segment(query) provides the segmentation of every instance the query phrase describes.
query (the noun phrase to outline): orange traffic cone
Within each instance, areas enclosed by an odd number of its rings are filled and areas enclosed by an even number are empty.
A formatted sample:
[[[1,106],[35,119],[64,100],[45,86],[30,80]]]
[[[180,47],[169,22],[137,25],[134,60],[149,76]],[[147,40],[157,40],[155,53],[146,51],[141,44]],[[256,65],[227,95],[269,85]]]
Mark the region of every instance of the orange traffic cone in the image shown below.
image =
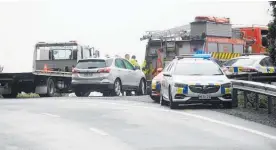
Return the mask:
[[[43,70],[44,72],[48,72],[48,68],[47,64],[44,64],[44,69]]]

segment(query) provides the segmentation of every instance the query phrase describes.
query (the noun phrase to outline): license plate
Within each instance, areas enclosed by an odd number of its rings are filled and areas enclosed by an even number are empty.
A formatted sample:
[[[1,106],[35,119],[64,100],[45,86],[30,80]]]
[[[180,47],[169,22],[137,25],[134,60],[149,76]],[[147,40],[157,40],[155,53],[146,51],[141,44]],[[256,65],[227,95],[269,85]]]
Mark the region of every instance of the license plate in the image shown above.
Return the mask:
[[[199,99],[211,99],[211,95],[199,95]]]
[[[93,76],[93,73],[85,73],[84,76],[89,77]]]

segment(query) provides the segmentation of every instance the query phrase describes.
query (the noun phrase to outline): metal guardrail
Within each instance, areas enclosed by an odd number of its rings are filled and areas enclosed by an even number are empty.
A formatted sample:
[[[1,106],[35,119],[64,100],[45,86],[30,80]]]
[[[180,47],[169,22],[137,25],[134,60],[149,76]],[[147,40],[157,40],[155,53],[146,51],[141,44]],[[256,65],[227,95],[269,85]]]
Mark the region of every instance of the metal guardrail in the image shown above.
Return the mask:
[[[257,104],[256,110],[258,110],[259,109],[258,104],[260,103],[259,100],[259,94],[266,95],[268,98],[268,112],[269,114],[272,113],[273,107],[272,101],[272,97],[276,97],[276,86],[268,84],[261,83],[249,81],[237,80],[232,80],[233,91],[232,96],[232,100],[233,106],[238,106],[238,91],[244,91],[245,93],[250,92],[256,93],[255,103]],[[247,101],[247,97],[245,96],[244,102],[244,106],[246,106]]]

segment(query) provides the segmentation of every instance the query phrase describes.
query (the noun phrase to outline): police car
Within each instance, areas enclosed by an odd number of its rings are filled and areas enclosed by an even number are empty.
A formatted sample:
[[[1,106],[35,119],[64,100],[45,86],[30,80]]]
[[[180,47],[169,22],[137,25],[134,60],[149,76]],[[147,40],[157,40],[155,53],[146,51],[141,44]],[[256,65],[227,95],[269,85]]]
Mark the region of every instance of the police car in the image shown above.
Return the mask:
[[[218,64],[212,60],[210,54],[194,54],[196,55],[185,57],[179,57],[173,60],[163,71],[163,79],[161,83],[160,102],[161,105],[168,103],[171,109],[175,108],[180,104],[207,104],[205,103],[214,104],[220,104],[222,103],[225,108],[232,108],[232,96],[231,98],[232,86],[231,82],[225,75]]]
[[[273,63],[269,56],[265,55],[246,55],[248,56],[243,56],[231,59],[232,60],[226,61],[223,65],[223,70],[227,75],[236,74],[240,74],[255,73],[253,72],[260,73],[276,73],[275,65]]]

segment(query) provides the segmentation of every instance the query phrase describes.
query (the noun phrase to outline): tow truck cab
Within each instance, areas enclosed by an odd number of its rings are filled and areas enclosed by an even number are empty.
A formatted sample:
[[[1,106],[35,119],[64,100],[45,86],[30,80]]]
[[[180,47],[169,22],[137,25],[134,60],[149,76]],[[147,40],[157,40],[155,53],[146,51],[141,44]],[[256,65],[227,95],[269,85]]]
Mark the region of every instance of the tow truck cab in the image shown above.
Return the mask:
[[[95,57],[95,58],[99,57],[99,51],[94,49],[93,46],[91,49],[89,46],[83,45],[80,44],[75,41],[69,41],[71,42],[63,43],[50,43],[40,42],[35,45],[34,55],[33,62],[33,71],[35,72],[47,69],[49,71],[54,71],[71,72],[72,68],[76,65],[78,60],[88,58]]]

